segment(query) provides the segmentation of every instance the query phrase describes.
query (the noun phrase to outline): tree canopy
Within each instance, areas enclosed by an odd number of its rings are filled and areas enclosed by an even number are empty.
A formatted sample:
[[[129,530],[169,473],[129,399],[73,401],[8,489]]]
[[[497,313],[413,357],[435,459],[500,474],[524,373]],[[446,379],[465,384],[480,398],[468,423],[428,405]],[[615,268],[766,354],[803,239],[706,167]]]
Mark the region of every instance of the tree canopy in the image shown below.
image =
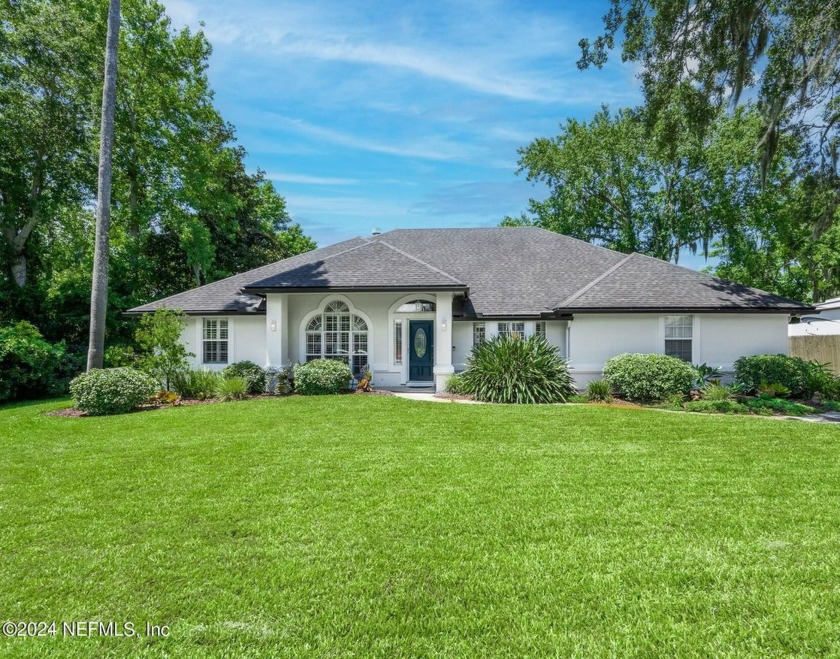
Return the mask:
[[[111,267],[108,332],[112,340],[132,336],[119,313],[130,307],[313,248],[314,244],[290,218],[284,201],[262,172],[247,171],[244,148],[236,142],[235,130],[217,111],[206,73],[212,48],[202,32],[173,28],[162,4],[151,0],[123,0],[117,86],[111,232]],[[70,344],[81,344],[86,331],[93,247],[93,205],[96,195],[96,159],[108,1],[102,0],[22,0],[0,3],[0,255],[0,320],[32,319],[49,339],[66,338]]]
[[[791,297],[815,301],[840,293],[840,99],[840,0],[791,0],[773,3],[749,0],[610,0],[601,36],[581,40],[580,68],[604,66],[613,50],[620,50],[622,61],[636,63],[644,101],[640,106],[611,112],[605,107],[589,121],[568,120],[555,138],[538,138],[520,150],[520,172],[549,186],[549,197],[531,201],[529,214],[504,220],[506,224],[532,223],[624,251],[638,251],[676,262],[685,251],[714,255],[713,273]]]

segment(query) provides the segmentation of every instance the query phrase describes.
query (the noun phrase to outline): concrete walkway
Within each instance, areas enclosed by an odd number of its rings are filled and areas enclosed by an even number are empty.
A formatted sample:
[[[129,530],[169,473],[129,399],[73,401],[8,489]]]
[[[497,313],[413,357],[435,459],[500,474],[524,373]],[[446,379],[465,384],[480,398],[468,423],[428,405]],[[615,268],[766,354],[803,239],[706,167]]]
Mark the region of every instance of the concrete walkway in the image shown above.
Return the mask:
[[[815,423],[840,423],[840,412],[833,412],[829,411],[824,413],[799,417],[788,417],[800,420]]]
[[[448,399],[435,397],[434,393],[428,392],[404,392],[392,391],[394,396],[409,400],[430,402],[445,403],[478,404],[484,404],[478,401],[470,400]]]

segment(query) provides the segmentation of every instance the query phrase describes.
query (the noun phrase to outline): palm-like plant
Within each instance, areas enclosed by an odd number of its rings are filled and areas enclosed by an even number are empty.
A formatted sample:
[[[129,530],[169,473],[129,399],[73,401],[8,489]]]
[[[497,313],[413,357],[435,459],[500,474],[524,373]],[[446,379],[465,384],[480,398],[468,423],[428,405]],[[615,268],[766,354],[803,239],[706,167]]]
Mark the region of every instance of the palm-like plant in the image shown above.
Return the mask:
[[[466,391],[475,395],[478,400],[496,403],[563,403],[576,393],[567,362],[560,355],[557,348],[538,335],[524,339],[512,337],[495,337],[476,346],[468,359],[466,371],[461,376]]]

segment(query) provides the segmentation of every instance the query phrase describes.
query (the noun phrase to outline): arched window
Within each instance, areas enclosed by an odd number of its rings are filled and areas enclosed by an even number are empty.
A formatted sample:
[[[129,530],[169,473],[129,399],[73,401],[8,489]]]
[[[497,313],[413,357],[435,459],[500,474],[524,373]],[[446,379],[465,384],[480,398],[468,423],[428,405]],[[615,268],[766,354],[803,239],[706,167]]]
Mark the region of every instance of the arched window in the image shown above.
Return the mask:
[[[322,314],[317,315],[310,320],[306,328],[306,362],[323,358],[347,362],[356,378],[364,375],[364,368],[368,361],[368,325],[360,316],[352,314],[346,303],[336,300],[327,304]]]
[[[430,301],[419,299],[407,302],[403,304],[395,310],[395,313],[409,313],[432,312],[436,311],[436,304]]]

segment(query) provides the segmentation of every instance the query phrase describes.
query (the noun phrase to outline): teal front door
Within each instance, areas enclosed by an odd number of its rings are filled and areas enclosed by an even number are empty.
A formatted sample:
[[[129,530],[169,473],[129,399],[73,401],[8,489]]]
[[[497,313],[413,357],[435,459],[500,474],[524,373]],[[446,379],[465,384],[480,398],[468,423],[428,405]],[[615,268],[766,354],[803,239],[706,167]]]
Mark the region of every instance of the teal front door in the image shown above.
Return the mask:
[[[429,320],[410,320],[409,325],[409,382],[433,381],[434,352],[433,321]]]

